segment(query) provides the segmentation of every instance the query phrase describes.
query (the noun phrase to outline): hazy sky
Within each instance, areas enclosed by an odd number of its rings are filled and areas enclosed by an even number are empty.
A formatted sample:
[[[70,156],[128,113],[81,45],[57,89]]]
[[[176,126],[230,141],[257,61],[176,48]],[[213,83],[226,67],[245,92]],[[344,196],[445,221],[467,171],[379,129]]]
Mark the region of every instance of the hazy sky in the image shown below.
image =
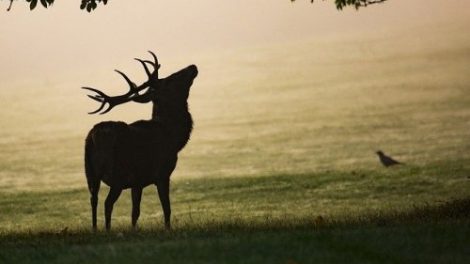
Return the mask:
[[[1,1],[0,24],[0,72],[1,88],[14,83],[31,82],[50,82],[58,79],[71,78],[82,72],[87,76],[104,68],[109,71],[118,65],[126,65],[132,63],[132,57],[144,56],[147,49],[155,50],[166,61],[179,61],[186,57],[189,63],[194,56],[219,52],[249,46],[262,46],[281,43],[320,39],[332,36],[365,33],[379,35],[387,31],[414,26],[432,24],[440,20],[462,19],[470,16],[470,0],[391,0],[382,5],[373,6],[363,9],[358,12],[351,8],[341,12],[336,10],[332,1],[319,1],[313,5],[306,0],[292,3],[288,0],[246,0],[226,1],[204,0],[173,0],[109,1],[108,6],[101,6],[90,14],[79,10],[79,0],[57,1],[52,8],[46,9],[39,7],[31,13],[24,1],[16,1],[11,12],[5,12],[9,1]]]
[[[148,58],[147,50],[154,50],[160,58],[162,77],[191,64],[196,64],[201,71],[192,89],[189,104],[196,123],[191,143],[185,150],[187,157],[194,157],[193,167],[182,168],[182,174],[197,175],[209,174],[205,157],[218,153],[244,156],[244,165],[226,163],[212,167],[212,176],[220,172],[237,175],[252,174],[258,170],[290,168],[295,171],[297,164],[310,170],[324,161],[328,164],[353,164],[354,160],[334,157],[322,146],[326,142],[338,142],[337,147],[346,146],[351,151],[357,150],[342,133],[336,137],[324,132],[332,128],[360,127],[364,124],[383,124],[361,120],[364,109],[380,109],[382,102],[387,106],[419,105],[417,101],[432,104],[447,96],[459,94],[468,88],[468,65],[470,13],[470,0],[391,0],[356,11],[352,8],[337,12],[333,0],[323,1],[297,0],[294,4],[287,0],[110,0],[107,6],[100,5],[94,12],[88,13],[79,9],[80,0],[57,0],[53,7],[46,9],[39,6],[31,13],[25,0],[15,1],[12,12],[6,12],[8,0],[0,0],[0,142],[6,148],[1,159],[14,161],[43,159],[56,168],[51,159],[68,157],[77,167],[82,161],[83,139],[92,125],[105,120],[132,121],[150,117],[151,105],[131,104],[115,108],[106,115],[86,115],[99,106],[87,97],[81,86],[93,86],[111,95],[121,94],[128,88],[123,79],[111,71],[116,68],[126,72],[137,84],[145,81],[145,73],[134,57]],[[81,168],[65,178],[57,173],[50,181],[82,183]],[[261,135],[276,135],[268,146],[240,144]],[[68,145],[63,145],[43,156],[42,150],[66,141]],[[312,137],[304,131],[320,131],[324,136]],[[291,113],[303,113],[304,120],[291,118]],[[368,139],[373,147],[382,134]],[[416,114],[427,115],[426,109],[417,107]],[[410,134],[420,136],[427,126]],[[370,146],[369,153],[363,153],[366,160],[375,148]],[[431,112],[439,118],[449,113]],[[436,129],[441,129],[441,119],[434,123]],[[254,124],[254,131],[245,130],[248,124]],[[37,142],[32,148],[25,148],[29,142]],[[441,142],[452,141],[453,134]],[[284,141],[279,135],[292,137]],[[33,173],[26,179],[36,180]],[[278,120],[288,120],[279,126]]]

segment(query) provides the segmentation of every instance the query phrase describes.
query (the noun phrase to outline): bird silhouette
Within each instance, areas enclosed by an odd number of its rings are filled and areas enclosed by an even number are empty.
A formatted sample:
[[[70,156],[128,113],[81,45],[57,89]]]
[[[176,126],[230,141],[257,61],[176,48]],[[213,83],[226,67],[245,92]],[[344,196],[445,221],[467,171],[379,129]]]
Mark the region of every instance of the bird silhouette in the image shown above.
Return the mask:
[[[403,164],[386,155],[380,150],[375,153],[379,156],[380,162],[384,165],[382,166],[389,167],[395,165]]]

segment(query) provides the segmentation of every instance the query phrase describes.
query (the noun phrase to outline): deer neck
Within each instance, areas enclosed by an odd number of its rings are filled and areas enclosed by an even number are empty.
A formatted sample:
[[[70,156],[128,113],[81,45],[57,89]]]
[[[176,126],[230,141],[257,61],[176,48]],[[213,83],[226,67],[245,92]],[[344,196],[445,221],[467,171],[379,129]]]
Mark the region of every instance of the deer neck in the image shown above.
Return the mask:
[[[152,120],[160,122],[167,129],[171,136],[171,140],[175,145],[178,152],[186,145],[189,140],[192,131],[193,125],[193,121],[187,105],[183,106],[180,108],[164,108],[166,107],[159,108],[154,103],[152,114]]]
[[[156,103],[154,102],[153,101],[152,116],[152,120],[156,121],[157,119],[158,121],[158,107]]]

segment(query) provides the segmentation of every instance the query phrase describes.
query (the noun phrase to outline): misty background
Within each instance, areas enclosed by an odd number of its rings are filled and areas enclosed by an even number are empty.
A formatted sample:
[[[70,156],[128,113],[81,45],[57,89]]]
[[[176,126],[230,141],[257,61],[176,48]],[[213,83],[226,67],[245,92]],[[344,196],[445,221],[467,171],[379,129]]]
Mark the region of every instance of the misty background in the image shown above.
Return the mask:
[[[191,91],[189,103],[195,122],[195,129],[190,143],[181,154],[182,160],[173,177],[216,177],[324,170],[331,168],[348,170],[378,166],[373,152],[379,148],[385,148],[417,164],[434,161],[450,155],[459,155],[467,149],[469,111],[455,106],[466,104],[470,81],[468,62],[470,55],[470,2],[461,0],[392,0],[356,11],[352,7],[338,12],[331,1],[319,1],[312,4],[308,1],[193,1],[112,1],[90,13],[80,11],[78,1],[58,1],[49,9],[38,8],[30,13],[27,3],[15,2],[11,12],[0,13],[0,138],[1,154],[0,187],[5,188],[46,188],[53,182],[55,186],[75,187],[84,185],[83,166],[83,144],[86,133],[96,123],[106,120],[120,120],[131,121],[150,118],[151,105],[127,104],[116,108],[104,116],[86,114],[98,107],[79,87],[92,86],[113,96],[127,91],[127,83],[112,70],[117,68],[129,75],[135,83],[145,82],[145,73],[134,57],[149,58],[148,50],[155,51],[161,63],[160,76],[164,77],[190,64],[196,64],[200,72]],[[1,7],[7,9],[8,1],[1,1]]]

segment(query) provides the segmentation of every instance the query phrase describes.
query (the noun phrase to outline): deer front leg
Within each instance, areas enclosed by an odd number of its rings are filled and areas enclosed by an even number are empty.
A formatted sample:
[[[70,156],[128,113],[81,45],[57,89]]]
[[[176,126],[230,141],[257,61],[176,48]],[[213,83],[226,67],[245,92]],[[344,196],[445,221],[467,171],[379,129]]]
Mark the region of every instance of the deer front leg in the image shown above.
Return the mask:
[[[100,181],[98,181],[92,183],[89,189],[91,194],[90,201],[92,212],[92,223],[93,231],[96,231],[97,229],[97,211],[98,199],[98,195],[100,187]]]
[[[136,228],[136,226],[138,219],[140,215],[140,207],[142,192],[142,188],[138,187],[134,187],[131,191],[132,197],[132,224],[133,228]]]
[[[119,188],[111,187],[107,197],[105,201],[105,226],[107,231],[109,231],[111,227],[111,217],[113,209],[114,203],[116,202],[120,195],[123,189]]]
[[[171,229],[170,219],[171,215],[171,209],[169,195],[169,177],[157,181],[157,188],[159,197],[163,211],[165,224],[166,229]]]

